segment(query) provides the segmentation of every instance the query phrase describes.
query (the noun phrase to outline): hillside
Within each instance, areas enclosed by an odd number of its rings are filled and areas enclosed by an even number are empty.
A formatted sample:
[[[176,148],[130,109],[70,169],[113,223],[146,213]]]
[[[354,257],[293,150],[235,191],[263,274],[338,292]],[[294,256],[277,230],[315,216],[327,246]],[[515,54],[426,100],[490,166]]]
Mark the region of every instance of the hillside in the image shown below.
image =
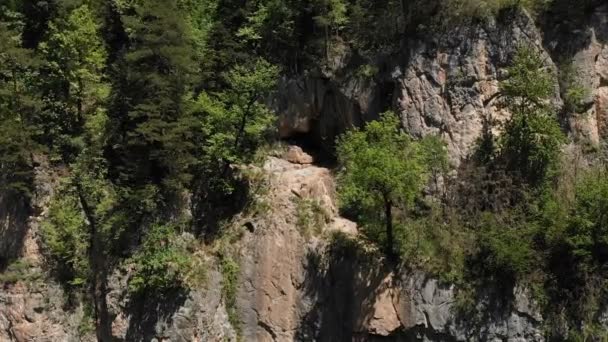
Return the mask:
[[[602,0],[447,0],[443,1],[297,0],[173,0],[0,0],[0,332],[0,341],[604,341],[608,336],[608,143],[608,5]]]

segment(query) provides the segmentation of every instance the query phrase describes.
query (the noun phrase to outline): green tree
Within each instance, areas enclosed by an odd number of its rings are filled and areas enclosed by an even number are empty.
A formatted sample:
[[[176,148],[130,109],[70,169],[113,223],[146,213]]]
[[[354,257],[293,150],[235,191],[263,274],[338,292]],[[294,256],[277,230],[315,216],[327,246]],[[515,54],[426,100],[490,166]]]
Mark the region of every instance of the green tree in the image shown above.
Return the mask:
[[[0,191],[15,192],[24,195],[29,195],[31,191],[31,186],[33,163],[33,154],[38,147],[34,140],[37,133],[34,120],[40,103],[33,84],[37,76],[36,72],[37,62],[32,51],[21,47],[22,43],[21,31],[23,27],[21,17],[18,13],[0,5],[0,10],[4,12],[0,16]]]
[[[371,222],[378,216],[378,212],[382,212],[386,237],[386,251],[389,256],[394,256],[394,233],[393,229],[394,221],[394,209],[411,206],[414,200],[419,194],[427,179],[428,170],[420,143],[414,141],[398,128],[399,121],[395,114],[389,112],[382,114],[380,120],[370,122],[362,129],[353,129],[337,139],[337,154],[341,167],[338,177],[338,190],[340,202],[343,207],[354,207],[362,209],[363,215],[371,215]],[[363,217],[364,221],[370,222],[370,217]]]
[[[113,173],[117,183],[132,189],[134,194],[143,191],[149,184],[160,188],[166,193],[178,193],[191,178],[189,167],[192,162],[192,146],[189,136],[190,118],[186,116],[184,100],[191,84],[192,73],[196,71],[195,54],[190,30],[184,19],[188,16],[172,1],[151,0],[139,3],[129,3],[123,6],[121,19],[128,38],[121,49],[126,52],[118,58],[115,67],[111,116],[112,133],[110,141]]]
[[[201,162],[204,174],[217,180],[212,187],[217,190],[229,193],[233,190],[229,171],[231,165],[237,165],[251,162],[255,152],[268,135],[275,120],[274,114],[264,103],[265,98],[275,87],[279,69],[262,59],[260,59],[248,66],[237,66],[225,75],[229,88],[224,92],[212,94],[202,93],[198,98],[195,104],[195,109],[202,117],[202,134],[204,138]]]
[[[45,109],[41,118],[41,123],[47,143],[56,147],[61,154],[65,161],[69,162],[79,150],[83,148],[80,137],[87,116],[94,112],[103,104],[109,93],[109,89],[104,79],[103,71],[106,66],[106,52],[100,33],[100,26],[96,21],[95,15],[88,5],[85,4],[67,11],[65,15],[55,19],[49,25],[47,39],[40,43],[39,48],[45,63],[42,68],[43,76],[40,86],[44,95]]]
[[[608,215],[608,179],[606,170],[592,170],[583,175],[577,182],[575,190],[575,200],[569,216],[567,220],[566,233],[566,240],[574,256],[585,262],[587,270],[591,271],[593,266],[604,264],[608,258]]]
[[[120,239],[126,228],[132,225],[132,215],[138,211],[122,202],[121,190],[110,181],[108,174],[108,163],[104,157],[103,153],[107,137],[107,116],[104,110],[98,110],[97,113],[87,116],[82,137],[85,146],[70,166],[70,174],[64,181],[63,187],[55,197],[49,211],[49,216],[43,226],[42,234],[43,240],[63,279],[76,286],[83,286],[87,288],[93,305],[97,337],[99,341],[111,341],[111,321],[106,300],[107,290],[107,278],[113,257],[118,251]]]
[[[317,14],[314,18],[315,23],[325,31],[325,56],[327,61],[329,61],[330,57],[331,40],[330,33],[333,32],[337,33],[348,23],[347,8],[346,2],[342,0],[318,0],[313,3],[318,10]]]
[[[530,47],[523,46],[519,49],[511,65],[508,69],[508,78],[501,83],[502,104],[512,113],[510,120],[506,122],[503,134],[500,139],[500,153],[505,163],[507,170],[518,175],[525,183],[533,187],[538,187],[544,184],[554,169],[560,153],[560,148],[565,139],[555,115],[556,111],[551,104],[550,99],[555,90],[555,77],[544,64],[540,54]]]

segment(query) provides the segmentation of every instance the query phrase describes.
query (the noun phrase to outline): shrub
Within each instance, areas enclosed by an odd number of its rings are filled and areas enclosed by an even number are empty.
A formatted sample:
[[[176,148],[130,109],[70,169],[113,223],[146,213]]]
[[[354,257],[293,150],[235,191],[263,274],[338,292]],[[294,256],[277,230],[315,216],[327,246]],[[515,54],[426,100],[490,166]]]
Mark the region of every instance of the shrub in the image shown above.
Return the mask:
[[[531,271],[535,262],[536,253],[533,245],[535,229],[534,225],[521,216],[515,211],[503,215],[508,217],[504,218],[497,215],[493,215],[487,214],[482,217],[478,241],[484,269],[491,275],[499,279],[512,280],[517,280]]]
[[[465,261],[472,251],[474,242],[474,237],[470,230],[465,227],[457,216],[450,213],[445,215],[440,208],[433,208],[429,213],[425,213],[422,217],[409,220],[397,226],[397,237],[401,259],[407,262],[409,267],[419,267],[447,282],[458,283],[462,280],[466,269]]]
[[[165,225],[155,224],[151,228],[138,252],[130,259],[134,266],[134,271],[129,283],[129,290],[133,293],[142,293],[145,291],[160,294],[167,291],[186,287],[186,277],[192,265],[191,253],[187,250],[187,242],[179,237],[175,228],[170,225]]]
[[[50,204],[47,217],[41,226],[41,237],[48,256],[60,279],[66,281],[72,285],[81,285],[85,283],[89,276],[90,268],[88,256],[89,244],[89,235],[86,222],[75,193],[64,188],[59,191]]]
[[[546,7],[552,0],[448,0],[443,4],[445,15],[454,18],[466,19],[467,18],[488,18],[496,15],[503,9],[519,7],[527,10],[532,13],[536,13]]]
[[[298,197],[295,198],[296,208],[296,224],[303,236],[307,239],[320,234],[327,223],[329,219],[329,214],[319,201],[312,199],[306,199]]]
[[[41,275],[40,273],[32,269],[32,265],[28,261],[24,260],[17,260],[8,265],[8,266],[0,275],[0,283],[15,283],[21,281],[32,281],[38,279]]]
[[[240,267],[231,257],[224,255],[221,259],[220,267],[222,275],[222,293],[224,298],[229,320],[233,327],[238,331],[239,325],[238,315],[236,305]]]

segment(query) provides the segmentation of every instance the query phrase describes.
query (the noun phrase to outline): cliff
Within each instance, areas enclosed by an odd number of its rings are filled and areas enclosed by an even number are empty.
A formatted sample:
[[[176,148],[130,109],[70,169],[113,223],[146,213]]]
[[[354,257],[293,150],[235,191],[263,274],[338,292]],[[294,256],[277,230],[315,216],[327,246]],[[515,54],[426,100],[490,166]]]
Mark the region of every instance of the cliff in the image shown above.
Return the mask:
[[[126,293],[129,268],[117,268],[110,278],[108,300],[113,321],[112,332],[117,341],[343,341],[544,341],[545,321],[528,288],[517,286],[506,294],[489,288],[478,296],[476,305],[484,315],[474,318],[461,309],[457,300],[458,288],[419,271],[389,268],[375,248],[357,240],[357,225],[338,214],[333,171],[314,162],[320,150],[331,150],[336,136],[347,128],[377,117],[381,111],[392,108],[399,114],[403,126],[413,135],[439,134],[447,143],[454,165],[466,159],[488,119],[501,120],[510,115],[494,103],[505,68],[519,45],[530,44],[542,50],[547,68],[556,70],[566,60],[571,61],[575,81],[586,90],[580,113],[564,112],[563,123],[570,134],[593,145],[603,144],[608,137],[608,5],[597,6],[584,20],[559,26],[548,20],[536,22],[526,13],[508,12],[493,20],[420,37],[406,38],[397,51],[380,54],[364,63],[345,45],[334,58],[329,69],[297,77],[284,77],[272,102],[279,115],[279,132],[282,138],[305,141],[311,155],[295,146],[267,158],[262,166],[249,166],[263,180],[265,191],[258,195],[258,209],[241,213],[231,221],[229,239],[212,246],[201,246],[198,252],[205,255],[208,272],[200,288],[159,299],[134,301]],[[45,218],[48,202],[52,196],[57,172],[40,159],[36,171],[36,189],[31,206],[0,195],[0,260],[18,259],[0,275],[0,341],[86,341],[95,339],[86,319],[88,309],[69,296],[46,270],[39,239],[39,223]],[[228,257],[237,263],[236,292],[228,295],[222,260]],[[562,108],[567,90],[564,85],[555,89],[554,102]],[[372,65],[374,75],[363,75],[358,71],[362,65]],[[303,213],[303,206],[314,214]]]

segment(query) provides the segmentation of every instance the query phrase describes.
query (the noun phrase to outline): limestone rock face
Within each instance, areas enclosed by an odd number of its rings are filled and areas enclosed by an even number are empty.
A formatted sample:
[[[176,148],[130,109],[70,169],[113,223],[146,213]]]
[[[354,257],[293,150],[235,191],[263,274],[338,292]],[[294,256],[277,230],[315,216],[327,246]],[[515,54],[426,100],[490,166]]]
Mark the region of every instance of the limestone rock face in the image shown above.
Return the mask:
[[[28,342],[33,341],[92,341],[92,339],[78,333],[78,326],[82,319],[84,312],[81,306],[66,309],[64,292],[60,286],[50,279],[45,279],[42,267],[43,259],[39,249],[39,223],[46,210],[48,203],[59,178],[50,169],[45,159],[35,156],[35,160],[40,165],[35,169],[36,187],[30,206],[18,199],[0,196],[0,260],[9,264],[17,260],[23,266],[17,271],[11,271],[9,266],[4,275],[14,273],[16,278],[0,284],[0,341]]]
[[[78,318],[82,317],[82,308],[76,308],[70,316],[63,310],[63,293],[58,286],[39,283],[34,287],[21,282],[11,285],[5,285],[0,294],[0,341],[13,341],[17,342],[42,341],[48,342],[59,341],[80,341],[77,331]],[[89,340],[84,337],[84,341]]]
[[[269,189],[268,199],[272,204],[269,212],[256,223],[256,230],[252,233],[246,233],[241,243],[239,257],[241,268],[241,285],[238,298],[239,317],[242,321],[241,330],[243,339],[247,341],[293,341],[298,339],[297,335],[304,316],[310,312],[313,303],[304,290],[306,271],[309,262],[307,255],[318,241],[316,237],[307,242],[297,224],[297,204],[299,199],[314,199],[324,208],[328,217],[328,225],[338,217],[334,201],[334,183],[330,170],[312,165],[299,165],[281,159],[270,157],[262,169],[269,175]]]
[[[279,113],[279,130],[282,138],[306,134],[321,147],[331,148],[336,136],[351,126],[360,126],[366,121],[374,119],[383,111],[391,109],[398,113],[406,130],[416,136],[438,134],[448,143],[451,160],[456,163],[468,156],[486,121],[506,119],[511,114],[497,107],[495,98],[499,90],[499,82],[506,77],[506,68],[519,46],[528,45],[535,47],[541,52],[547,68],[557,73],[557,64],[563,66],[570,63],[575,82],[586,90],[581,113],[564,113],[572,131],[597,145],[608,136],[608,5],[599,5],[583,22],[576,24],[574,28],[564,28],[562,23],[549,23],[545,33],[538,28],[531,17],[521,12],[506,13],[497,19],[481,24],[456,27],[448,32],[436,35],[430,34],[419,40],[405,39],[406,48],[371,61],[381,71],[371,79],[358,76],[348,53],[335,63],[331,72],[292,79],[283,79],[273,105]],[[568,89],[564,83],[557,87],[552,100],[557,108],[561,108]]]
[[[337,215],[334,191],[334,180],[329,170],[311,165],[302,165],[271,157],[262,168],[269,175],[271,209],[255,222],[256,229],[252,232],[247,231],[239,244],[239,257],[241,269],[239,294],[237,302],[242,338],[248,341],[338,341],[342,340],[365,341],[385,339],[389,341],[406,341],[417,338],[427,341],[544,341],[542,330],[543,320],[529,294],[523,289],[514,289],[514,307],[491,307],[497,296],[489,291],[481,297],[478,306],[491,314],[480,323],[462,315],[455,309],[456,289],[419,273],[396,274],[383,264],[381,254],[373,248],[362,245],[355,247],[347,241],[358,232],[355,224]],[[298,199],[310,199],[318,201],[327,209],[328,220],[316,237],[307,238],[297,222]],[[328,234],[339,231],[332,240]]]
[[[116,272],[110,279],[110,291],[108,298],[110,310],[115,318],[112,325],[112,333],[115,338],[126,341],[148,341],[156,339],[158,341],[192,342],[215,341],[236,341],[236,332],[229,322],[221,292],[221,275],[211,261],[209,261],[209,270],[204,283],[200,288],[184,293],[175,294],[162,300],[152,299],[145,301],[131,300],[125,295],[126,283],[128,272]]]
[[[569,118],[570,124],[574,132],[595,145],[608,139],[608,5],[597,6],[583,26],[570,27],[569,23],[550,23],[551,29],[548,33],[547,44],[552,54],[570,64],[570,72],[575,84],[584,90],[584,95],[581,111]],[[569,89],[564,88],[562,93]]]
[[[540,50],[549,69],[556,69],[549,55],[542,49],[542,38],[531,18],[523,13],[508,13],[493,21],[476,26],[455,28],[446,34],[435,39],[415,43],[405,61],[395,68],[395,77],[394,107],[401,117],[404,127],[411,133],[417,136],[432,134],[441,136],[448,144],[450,155],[455,162],[467,156],[481,133],[485,121],[490,119],[502,121],[510,114],[496,107],[495,98],[499,90],[499,81],[505,78],[507,65],[520,45],[530,45]],[[554,101],[558,106],[561,101],[556,87]]]
[[[448,144],[450,155],[455,162],[468,156],[472,146],[481,133],[485,119],[500,120],[508,117],[508,113],[496,107],[495,98],[498,92],[499,81],[505,77],[505,69],[519,46],[525,44],[535,46],[543,53],[548,68],[555,70],[555,66],[548,54],[544,51],[541,34],[530,17],[524,13],[512,12],[488,23],[459,27],[444,34],[432,35],[421,40],[408,40],[403,50],[377,60],[379,73],[370,79],[358,75],[346,58],[342,64],[336,62],[331,75],[284,80],[275,101],[275,108],[279,111],[280,133],[283,138],[306,133],[321,146],[329,146],[333,144],[335,137],[349,127],[362,125],[366,121],[377,118],[380,112],[391,109],[398,113],[406,130],[416,136],[431,134],[441,135]],[[561,106],[560,90],[556,88],[554,102]]]

